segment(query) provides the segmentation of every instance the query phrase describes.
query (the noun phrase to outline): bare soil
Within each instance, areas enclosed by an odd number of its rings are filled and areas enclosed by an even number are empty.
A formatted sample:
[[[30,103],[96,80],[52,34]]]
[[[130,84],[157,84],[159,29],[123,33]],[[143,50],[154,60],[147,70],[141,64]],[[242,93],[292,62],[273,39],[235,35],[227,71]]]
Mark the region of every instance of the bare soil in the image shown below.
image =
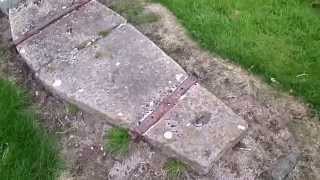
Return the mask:
[[[187,34],[172,14],[161,5],[146,3],[145,10],[153,13],[159,16],[158,21],[152,23],[136,25],[137,28],[152,40],[191,74],[195,74],[202,78],[202,84],[223,101],[250,124],[250,130],[248,134],[240,143],[217,162],[209,175],[204,177],[197,176],[195,172],[187,172],[183,179],[258,179],[260,174],[271,169],[277,165],[277,160],[293,153],[299,153],[300,157],[297,165],[290,174],[288,179],[320,179],[320,135],[320,122],[311,112],[307,105],[295,98],[288,95],[265,83],[259,78],[227,60],[220,58],[201,49]],[[9,61],[0,63],[0,76],[5,76],[28,90],[38,110],[43,127],[58,138],[61,149],[61,157],[66,161],[66,167],[60,179],[65,180],[136,179],[166,179],[162,166],[167,159],[154,149],[145,143],[133,144],[128,157],[113,157],[103,150],[104,138],[105,133],[110,127],[104,119],[79,111],[72,113],[68,112],[69,105],[65,102],[47,92],[29,69],[15,50],[11,49]],[[5,16],[1,15],[0,20],[0,46],[7,46],[11,42],[8,20]],[[112,0],[103,1],[107,6],[111,6]]]

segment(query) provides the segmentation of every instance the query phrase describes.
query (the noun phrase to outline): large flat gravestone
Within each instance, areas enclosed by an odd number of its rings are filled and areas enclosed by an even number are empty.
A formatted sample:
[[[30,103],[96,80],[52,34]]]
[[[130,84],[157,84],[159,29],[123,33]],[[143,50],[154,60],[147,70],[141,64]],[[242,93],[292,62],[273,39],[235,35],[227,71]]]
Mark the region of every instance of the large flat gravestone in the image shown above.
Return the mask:
[[[39,78],[53,90],[60,95],[85,108],[102,113],[112,119],[112,124],[120,125],[124,127],[128,127],[142,118],[156,107],[158,103],[180,84],[187,76],[183,69],[162,52],[159,48],[130,25],[125,25],[114,30],[106,37],[98,41],[94,45],[80,51],[74,58],[67,61],[54,61],[40,71]],[[61,81],[61,85],[55,86],[56,81]]]
[[[195,85],[182,97],[176,106],[163,116],[161,120],[148,131],[146,132],[145,136],[151,143],[164,150],[164,152],[173,157],[184,160],[200,173],[207,173],[210,169],[215,161],[219,159],[224,152],[235,145],[245,133],[247,129],[247,123],[238,116],[234,114],[234,112],[218,99],[204,88],[199,85]]]
[[[68,14],[18,45],[17,49],[30,67],[35,71],[38,77],[50,91],[75,104],[84,110],[108,119],[109,123],[134,130],[135,126],[157,108],[164,99],[178,88],[188,77],[186,72],[151,41],[132,26],[125,23],[124,19],[96,1],[92,1],[80,8]],[[212,94],[199,85],[194,85],[179,101],[176,106],[167,113],[148,131],[143,135],[154,145],[158,147],[171,156],[179,158],[201,173],[207,173],[211,167],[212,163],[241,138],[247,127],[246,123],[242,120]],[[10,15],[13,36],[14,40],[19,39],[31,23],[33,27],[39,22],[50,17],[52,13],[57,12],[69,5],[69,1],[56,2],[52,0],[48,0],[36,5],[30,4],[12,11]],[[34,21],[29,20],[34,17]]]
[[[21,44],[18,46],[18,50],[32,68],[37,71],[40,79],[47,87],[59,95],[86,109],[106,115],[113,120],[112,124],[121,125],[127,128],[131,124],[136,122],[149,112],[153,110],[156,105],[185,79],[187,75],[181,67],[177,64],[152,42],[130,25],[116,26],[125,22],[123,18],[115,14],[110,10],[95,1],[93,1],[80,10],[72,13]],[[72,28],[72,32],[68,32],[68,28]]]

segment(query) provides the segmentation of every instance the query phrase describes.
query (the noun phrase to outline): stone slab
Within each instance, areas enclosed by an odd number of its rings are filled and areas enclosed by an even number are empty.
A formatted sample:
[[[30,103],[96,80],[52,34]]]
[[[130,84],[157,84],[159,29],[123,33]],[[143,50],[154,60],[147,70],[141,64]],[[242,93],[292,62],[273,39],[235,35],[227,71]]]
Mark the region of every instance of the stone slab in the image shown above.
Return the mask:
[[[17,39],[21,37],[25,33],[29,31],[36,26],[41,23],[49,20],[54,16],[65,9],[71,6],[74,0],[43,0],[39,1],[31,0],[26,0],[26,2],[25,3],[21,3],[19,7],[10,10],[10,21],[12,24],[12,31],[13,31],[12,35],[13,39]]]
[[[30,66],[36,71],[39,78],[49,89],[66,99],[78,105],[84,109],[110,117],[113,121],[109,123],[125,127],[128,127],[142,118],[147,114],[169,93],[187,78],[186,72],[151,41],[130,25],[117,26],[126,21],[124,19],[94,0],[80,10],[72,13],[21,44],[19,45],[18,50]],[[68,28],[72,28],[72,32],[67,32]]]
[[[155,108],[158,103],[178,86],[187,76],[184,70],[169,57],[151,41],[130,25],[123,25],[113,31],[106,37],[98,41],[93,45],[82,50],[75,56],[74,60],[63,61],[55,60],[39,72],[39,78],[53,91],[65,98],[77,104],[85,109],[105,115],[112,119],[112,124],[124,127],[130,127]]]
[[[40,33],[32,37],[26,41],[20,44],[17,48],[22,57],[26,60],[27,64],[35,71],[39,71],[41,67],[46,65],[53,61],[69,61],[75,58],[76,54],[89,43],[93,40],[97,39],[101,36],[101,32],[108,32],[113,28],[125,22],[125,19],[106,7],[95,1],[94,0],[77,11],[72,12],[71,14],[63,18],[59,21],[45,29]],[[25,8],[10,14],[10,19],[14,41],[18,38],[20,33],[20,28],[24,27],[24,20],[19,20],[24,18],[24,14],[34,9],[28,6]],[[42,12],[48,10],[42,10],[41,5],[38,11]],[[47,2],[46,0],[41,2]]]
[[[146,132],[145,137],[151,144],[163,150],[168,156],[177,158],[183,160],[193,168],[200,174],[207,174],[212,167],[214,162],[218,160],[224,152],[228,150],[236,144],[243,136],[245,134],[248,127],[247,123],[238,116],[220,100],[207,90],[199,85],[197,84],[190,89],[180,100],[177,105],[166,114],[159,122]]]

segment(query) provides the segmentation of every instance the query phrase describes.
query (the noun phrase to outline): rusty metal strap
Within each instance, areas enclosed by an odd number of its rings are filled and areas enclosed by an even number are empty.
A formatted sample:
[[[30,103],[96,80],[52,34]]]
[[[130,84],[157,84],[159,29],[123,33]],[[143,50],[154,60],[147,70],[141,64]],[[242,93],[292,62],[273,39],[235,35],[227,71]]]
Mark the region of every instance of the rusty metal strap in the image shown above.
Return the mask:
[[[65,16],[76,10],[77,10],[91,1],[92,0],[80,0],[76,2],[71,6],[65,9],[61,12],[56,15],[51,19],[40,24],[38,26],[31,30],[27,32],[21,37],[14,41],[14,44],[17,46],[33,36],[39,33],[44,29],[56,22]]]
[[[141,138],[145,132],[146,132],[154,125],[169,111],[176,105],[179,100],[193,85],[197,83],[197,78],[193,76],[189,76],[186,80],[184,80],[182,84],[179,85],[174,92],[165,98],[163,100],[157,108],[144,119],[137,124],[133,131],[135,140],[136,139]]]

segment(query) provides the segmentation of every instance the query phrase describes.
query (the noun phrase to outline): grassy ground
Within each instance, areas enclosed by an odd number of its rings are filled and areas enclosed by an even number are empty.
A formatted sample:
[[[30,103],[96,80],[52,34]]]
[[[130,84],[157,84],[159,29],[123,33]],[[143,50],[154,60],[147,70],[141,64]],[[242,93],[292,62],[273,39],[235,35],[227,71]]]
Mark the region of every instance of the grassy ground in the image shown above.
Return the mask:
[[[121,128],[111,128],[107,133],[106,138],[106,142],[105,147],[107,151],[115,155],[119,155],[121,156],[126,155],[129,151],[130,144],[131,142],[131,138],[129,133],[128,130]]]
[[[180,161],[171,159],[166,163],[164,168],[167,174],[167,178],[170,180],[173,180],[184,179],[183,176],[185,172],[186,174],[187,169],[186,165],[181,162]]]
[[[320,9],[313,5],[312,0],[240,0],[236,1],[218,0],[156,0],[170,9],[198,42],[203,47],[214,53],[216,53],[223,57],[228,58],[242,65],[246,68],[253,72],[263,76],[269,82],[288,91],[293,94],[302,97],[319,111],[320,105]]]
[[[131,23],[135,25],[139,25],[152,22],[157,21],[158,17],[155,15],[154,14],[143,11],[144,1],[145,0],[117,0],[117,1],[112,2],[110,7],[114,10],[119,13],[123,16]]]
[[[36,120],[36,117],[32,110],[29,109],[28,99],[23,92],[14,85],[6,80],[1,79],[0,75],[0,180],[51,180],[55,179],[60,166],[60,163],[54,142],[39,126]],[[0,60],[4,60],[3,52]]]

